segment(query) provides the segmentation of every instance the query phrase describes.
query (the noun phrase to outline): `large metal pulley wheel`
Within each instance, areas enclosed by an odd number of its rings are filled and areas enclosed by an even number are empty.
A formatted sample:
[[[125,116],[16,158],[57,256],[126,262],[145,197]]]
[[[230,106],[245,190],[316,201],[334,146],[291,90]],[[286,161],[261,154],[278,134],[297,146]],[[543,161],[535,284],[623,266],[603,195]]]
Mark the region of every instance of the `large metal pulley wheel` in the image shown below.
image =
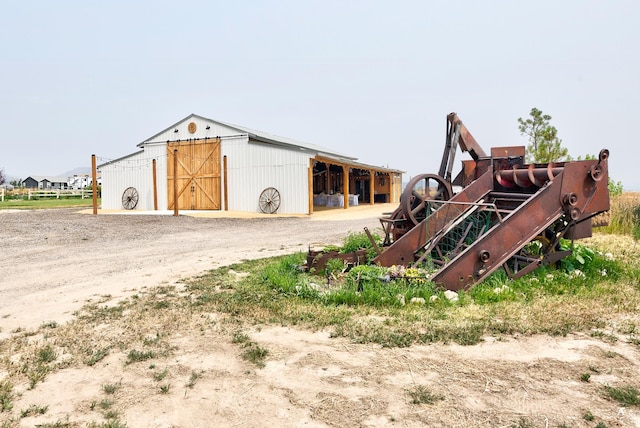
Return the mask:
[[[450,199],[452,195],[451,185],[439,175],[435,174],[423,174],[415,177],[408,183],[401,196],[400,205],[406,218],[410,220],[416,226],[442,205],[441,201],[446,201]]]
[[[129,210],[134,209],[137,205],[139,199],[139,195],[137,189],[133,187],[127,187],[123,193],[122,198],[122,205],[124,209]]]
[[[272,187],[268,187],[261,192],[259,199],[259,204],[260,208],[263,213],[271,214],[276,212],[280,205],[280,195],[277,189]]]

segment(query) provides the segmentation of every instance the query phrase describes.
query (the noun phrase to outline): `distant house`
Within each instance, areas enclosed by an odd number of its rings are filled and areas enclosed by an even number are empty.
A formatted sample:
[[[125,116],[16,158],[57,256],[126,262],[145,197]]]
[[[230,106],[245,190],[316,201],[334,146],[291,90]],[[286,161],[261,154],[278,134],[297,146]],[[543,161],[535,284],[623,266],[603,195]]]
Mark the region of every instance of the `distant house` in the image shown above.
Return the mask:
[[[68,187],[72,189],[83,189],[87,187],[92,185],[92,174],[80,174],[78,175],[74,175],[68,178]],[[97,184],[101,186],[101,176],[97,175]]]
[[[28,176],[23,182],[24,188],[47,190],[68,189],[68,178],[64,177],[48,176]]]

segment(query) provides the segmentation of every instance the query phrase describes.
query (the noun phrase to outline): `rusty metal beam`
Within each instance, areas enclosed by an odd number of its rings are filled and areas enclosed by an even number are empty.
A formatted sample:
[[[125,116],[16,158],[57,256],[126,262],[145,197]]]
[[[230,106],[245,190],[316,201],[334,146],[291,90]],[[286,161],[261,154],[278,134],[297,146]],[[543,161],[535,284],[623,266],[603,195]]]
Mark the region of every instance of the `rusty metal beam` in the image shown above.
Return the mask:
[[[460,128],[459,139],[458,143],[463,151],[469,152],[473,159],[477,161],[480,157],[487,157],[487,155],[466,127],[459,118],[456,113],[451,113],[448,115],[448,119],[454,126],[460,123]]]

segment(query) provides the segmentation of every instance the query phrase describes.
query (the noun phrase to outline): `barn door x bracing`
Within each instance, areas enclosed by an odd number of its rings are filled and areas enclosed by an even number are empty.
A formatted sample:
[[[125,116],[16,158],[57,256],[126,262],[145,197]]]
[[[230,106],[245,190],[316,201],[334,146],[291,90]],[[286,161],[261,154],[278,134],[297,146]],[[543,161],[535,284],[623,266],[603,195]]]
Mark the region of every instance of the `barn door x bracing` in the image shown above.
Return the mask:
[[[193,210],[219,210],[221,206],[220,143],[220,138],[191,141],[168,143],[167,148],[168,209],[174,209],[174,150],[177,150],[178,209]]]

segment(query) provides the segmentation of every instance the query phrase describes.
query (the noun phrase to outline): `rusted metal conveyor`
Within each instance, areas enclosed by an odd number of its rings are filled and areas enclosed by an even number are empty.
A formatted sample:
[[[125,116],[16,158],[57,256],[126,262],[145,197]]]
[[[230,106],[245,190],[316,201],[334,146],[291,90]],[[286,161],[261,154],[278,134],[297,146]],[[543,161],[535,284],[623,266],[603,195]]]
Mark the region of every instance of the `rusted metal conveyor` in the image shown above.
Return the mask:
[[[520,277],[541,265],[557,262],[571,252],[560,250],[559,242],[563,238],[574,240],[591,236],[591,218],[609,209],[608,178],[608,150],[602,149],[597,160],[574,161],[544,164],[525,164],[525,147],[495,147],[486,155],[454,112],[447,116],[447,139],[439,174],[424,174],[411,180],[402,195],[399,207],[381,221],[385,235],[386,248],[374,259],[374,263],[385,266],[430,264],[436,271],[430,279],[449,290],[465,289],[481,281],[502,266],[511,278]],[[463,161],[462,171],[453,181],[450,176],[457,146],[471,155],[472,160]]]

